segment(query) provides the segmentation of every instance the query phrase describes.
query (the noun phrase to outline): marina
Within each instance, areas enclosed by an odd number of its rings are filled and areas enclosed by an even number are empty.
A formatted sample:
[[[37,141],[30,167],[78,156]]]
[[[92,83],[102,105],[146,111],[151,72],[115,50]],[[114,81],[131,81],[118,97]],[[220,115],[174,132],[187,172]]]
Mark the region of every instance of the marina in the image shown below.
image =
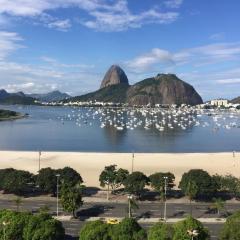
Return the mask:
[[[88,107],[57,107],[35,106],[0,106],[3,108],[30,114],[27,118],[12,122],[5,122],[0,124],[0,150],[25,150],[34,151],[40,149],[44,151],[62,151],[111,152],[219,152],[236,151],[240,149],[239,143],[240,137],[240,115],[239,111],[220,110],[208,110],[198,109],[193,107],[168,109],[164,108],[128,108]]]

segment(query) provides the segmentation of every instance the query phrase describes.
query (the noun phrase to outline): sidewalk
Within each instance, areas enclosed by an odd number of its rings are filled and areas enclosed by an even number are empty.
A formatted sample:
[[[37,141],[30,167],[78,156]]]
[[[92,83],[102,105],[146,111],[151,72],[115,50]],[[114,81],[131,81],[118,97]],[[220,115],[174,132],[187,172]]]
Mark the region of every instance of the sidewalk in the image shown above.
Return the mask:
[[[222,224],[226,222],[226,219],[224,218],[197,218],[197,220],[203,223],[216,224]],[[165,222],[164,220],[160,220],[159,218],[141,218],[136,220],[139,221],[137,222],[144,224],[152,223],[156,223],[160,221]],[[89,217],[89,218],[85,220],[87,222],[99,220],[103,221],[107,221],[109,219],[116,219],[120,221],[124,219],[125,218],[113,217],[109,218],[105,217]],[[68,215],[67,216],[63,216],[55,217],[57,219],[61,221],[69,221],[73,220],[72,217],[73,216]],[[171,218],[167,219],[166,223],[175,223],[183,220],[186,218]]]

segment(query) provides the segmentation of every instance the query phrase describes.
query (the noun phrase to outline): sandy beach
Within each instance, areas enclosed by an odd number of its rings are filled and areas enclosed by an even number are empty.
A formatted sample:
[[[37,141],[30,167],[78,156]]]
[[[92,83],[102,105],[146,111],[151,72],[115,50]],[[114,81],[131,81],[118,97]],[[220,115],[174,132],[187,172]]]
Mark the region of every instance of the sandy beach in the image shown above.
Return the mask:
[[[240,153],[236,153],[234,158],[232,152],[226,153],[187,153],[181,154],[161,153],[155,154],[135,153],[134,162],[134,171],[141,171],[148,175],[160,171],[164,172],[169,171],[175,174],[176,178],[176,183],[177,185],[183,173],[191,169],[201,168],[207,171],[211,174],[232,174],[237,177],[240,177]],[[92,186],[99,187],[99,183],[98,179],[100,174],[104,167],[111,164],[115,164],[119,167],[127,169],[131,172],[132,160],[132,153],[94,153],[72,152],[42,152],[41,159],[41,168],[51,167],[52,168],[61,168],[67,166],[72,167],[80,173],[84,180],[84,184],[87,186]],[[38,170],[38,152],[5,151],[0,151],[0,169],[12,167],[18,169],[27,170],[35,174]]]

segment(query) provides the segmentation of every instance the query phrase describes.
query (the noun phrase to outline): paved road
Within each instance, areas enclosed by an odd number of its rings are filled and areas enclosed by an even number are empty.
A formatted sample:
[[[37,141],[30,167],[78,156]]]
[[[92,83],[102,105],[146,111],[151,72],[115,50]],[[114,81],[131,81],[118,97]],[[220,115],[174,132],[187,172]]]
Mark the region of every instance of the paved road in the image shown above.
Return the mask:
[[[90,217],[123,217],[127,216],[127,201],[126,204],[120,203],[84,203],[82,207],[78,210],[77,214],[80,220],[85,220]],[[139,209],[136,210],[134,214],[137,217],[148,218],[152,217],[157,218],[161,218],[163,215],[163,206],[159,203],[138,203]],[[190,213],[190,209],[189,204],[179,203],[167,203],[167,218],[182,218],[186,216]],[[56,212],[56,202],[48,201],[24,200],[23,198],[23,202],[20,207],[20,208],[34,212],[39,210],[41,207],[48,206],[52,213]],[[218,217],[217,214],[209,209],[210,203],[193,203],[192,206],[192,215],[196,218],[214,218]],[[227,216],[227,214],[230,214],[240,209],[240,204],[235,204],[226,204],[225,209],[221,213],[221,217]],[[8,200],[0,200],[0,208],[16,209],[16,205],[14,201]],[[61,205],[59,209],[61,213],[62,211]]]
[[[72,220],[68,222],[63,222],[66,229],[66,233],[74,237],[78,236],[79,229],[81,228],[84,223],[83,221],[91,217],[123,217],[127,216],[127,204],[119,203],[86,203],[77,211],[78,219],[76,220]],[[163,206],[159,203],[139,203],[139,208],[134,214],[135,217],[142,218],[162,218]],[[190,209],[189,204],[167,203],[167,218],[183,218],[190,213]],[[21,207],[21,209],[27,210],[35,212],[40,208],[47,205],[50,209],[51,213],[56,213],[56,203],[51,201],[43,201],[27,200],[23,200]],[[192,206],[192,213],[195,218],[216,218],[218,214],[209,211],[210,204],[206,203],[194,203]],[[205,226],[209,227],[212,239],[217,239],[222,224],[208,224]],[[221,214],[224,215],[235,212],[236,210],[240,209],[240,204],[226,204],[225,209]],[[16,205],[13,201],[5,200],[0,200],[0,208],[16,209]],[[143,227],[148,228],[152,224],[143,224]],[[60,213],[64,214],[60,206]]]

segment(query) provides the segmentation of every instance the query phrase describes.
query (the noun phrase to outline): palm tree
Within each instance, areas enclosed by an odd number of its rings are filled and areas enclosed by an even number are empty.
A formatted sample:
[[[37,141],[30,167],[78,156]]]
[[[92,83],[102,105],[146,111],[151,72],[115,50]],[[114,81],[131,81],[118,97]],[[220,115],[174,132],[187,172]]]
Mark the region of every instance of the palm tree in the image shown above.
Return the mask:
[[[213,198],[212,201],[213,199],[212,209],[218,210],[217,211],[218,216],[220,215],[220,211],[224,209],[225,207],[225,201],[220,198]]]
[[[17,212],[19,212],[20,206],[22,203],[23,202],[21,197],[18,197],[16,198],[12,201],[16,204]]]

